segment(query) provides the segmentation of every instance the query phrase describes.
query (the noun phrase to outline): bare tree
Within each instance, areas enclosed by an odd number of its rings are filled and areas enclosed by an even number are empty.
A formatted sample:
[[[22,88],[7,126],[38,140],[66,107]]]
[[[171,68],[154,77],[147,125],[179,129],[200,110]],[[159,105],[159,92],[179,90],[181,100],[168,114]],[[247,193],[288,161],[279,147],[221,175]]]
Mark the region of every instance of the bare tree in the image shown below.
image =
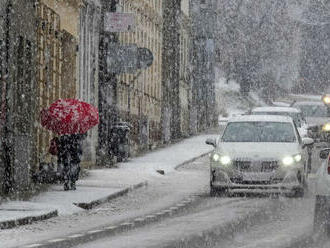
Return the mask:
[[[240,83],[242,92],[247,92],[251,87],[258,86],[263,86],[261,78],[265,74],[273,73],[273,79],[281,85],[282,78],[288,73],[285,65],[290,64],[290,52],[292,45],[294,24],[288,15],[288,4],[284,1],[260,0],[251,1],[243,0],[220,0],[218,6],[217,51],[217,60],[225,74],[226,78],[232,78],[236,80]],[[267,87],[268,83],[263,85]]]

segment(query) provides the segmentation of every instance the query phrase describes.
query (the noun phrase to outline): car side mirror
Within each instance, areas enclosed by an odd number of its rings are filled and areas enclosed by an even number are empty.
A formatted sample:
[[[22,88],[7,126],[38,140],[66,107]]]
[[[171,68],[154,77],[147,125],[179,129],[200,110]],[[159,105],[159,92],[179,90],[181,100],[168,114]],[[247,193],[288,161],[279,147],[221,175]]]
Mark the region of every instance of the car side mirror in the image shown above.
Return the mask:
[[[314,139],[310,138],[303,138],[302,142],[303,144],[303,148],[309,146],[313,145],[314,143]]]
[[[205,142],[206,144],[211,145],[214,147],[216,147],[216,140],[214,139],[208,138]]]
[[[330,152],[330,148],[326,148],[326,149],[321,150],[319,154],[319,157],[322,159],[327,159]]]

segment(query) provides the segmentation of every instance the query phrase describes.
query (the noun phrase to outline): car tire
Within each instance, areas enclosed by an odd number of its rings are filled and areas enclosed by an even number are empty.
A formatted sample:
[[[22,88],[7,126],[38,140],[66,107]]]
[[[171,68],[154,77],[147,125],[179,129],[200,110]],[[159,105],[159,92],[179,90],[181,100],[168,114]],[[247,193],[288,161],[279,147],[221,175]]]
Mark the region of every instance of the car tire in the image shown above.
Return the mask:
[[[296,198],[302,198],[304,197],[305,189],[304,187],[301,187],[294,189],[293,197]]]
[[[307,189],[308,187],[308,182],[307,184],[308,180],[307,178],[308,176],[309,175],[303,172],[298,171],[297,177],[300,184],[303,189]]]
[[[211,186],[210,189],[210,196],[213,197],[217,196],[218,194],[218,193],[217,189]]]
[[[219,196],[221,197],[226,196],[226,190],[225,188],[213,187],[211,184],[210,186],[210,196],[213,197]]]

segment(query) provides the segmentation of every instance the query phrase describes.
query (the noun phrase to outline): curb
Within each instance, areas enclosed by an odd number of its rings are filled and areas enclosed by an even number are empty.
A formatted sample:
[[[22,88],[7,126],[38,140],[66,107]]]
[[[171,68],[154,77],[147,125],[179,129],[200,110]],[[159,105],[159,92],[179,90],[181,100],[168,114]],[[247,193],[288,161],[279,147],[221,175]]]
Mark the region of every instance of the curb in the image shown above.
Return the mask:
[[[200,158],[204,157],[205,156],[206,156],[212,152],[213,151],[209,151],[209,152],[204,153],[198,156],[191,159],[187,160],[180,164],[174,167],[175,171],[176,170],[185,165],[193,162],[199,159]]]
[[[146,215],[108,226],[100,227],[99,228],[79,233],[71,234],[67,236],[52,239],[40,242],[27,245],[19,247],[28,248],[36,247],[41,248],[57,248],[70,247],[77,246],[81,244],[120,233],[124,231],[127,231],[153,223],[157,222],[163,219],[183,212],[188,210],[200,202],[203,198],[193,195],[184,199],[175,205],[159,211],[152,214]]]
[[[36,216],[30,216],[17,219],[13,220],[6,221],[0,222],[0,229],[8,229],[13,228],[17,226],[23,225],[30,224],[33,222],[49,219],[53,217],[54,217],[58,216],[58,211],[56,210],[52,210],[54,211],[48,212],[48,213]]]
[[[54,210],[49,212],[48,213],[35,216],[31,216],[20,218],[13,220],[11,220],[0,222],[0,230],[3,229],[8,229],[13,228],[18,226],[30,224],[34,222],[39,221],[45,220],[58,216],[58,210]],[[132,186],[126,188],[108,196],[88,203],[72,203],[75,205],[86,210],[89,210],[99,205],[126,194],[134,190],[148,185],[149,184],[145,181]]]
[[[134,190],[148,185],[148,183],[149,182],[145,181],[126,188],[110,195],[96,200],[92,201],[88,203],[72,203],[75,205],[86,210],[89,210],[97,206],[102,204],[119,197],[124,195]]]

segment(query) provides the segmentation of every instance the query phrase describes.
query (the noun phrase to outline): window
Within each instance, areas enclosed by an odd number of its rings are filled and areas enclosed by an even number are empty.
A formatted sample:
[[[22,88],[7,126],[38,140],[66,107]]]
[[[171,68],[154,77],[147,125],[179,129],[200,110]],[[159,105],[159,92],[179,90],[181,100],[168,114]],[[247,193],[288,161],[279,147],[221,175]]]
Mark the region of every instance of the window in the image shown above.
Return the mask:
[[[296,142],[296,138],[294,130],[292,124],[288,122],[233,122],[228,124],[226,128],[222,137],[222,142],[268,142],[291,143]]]

